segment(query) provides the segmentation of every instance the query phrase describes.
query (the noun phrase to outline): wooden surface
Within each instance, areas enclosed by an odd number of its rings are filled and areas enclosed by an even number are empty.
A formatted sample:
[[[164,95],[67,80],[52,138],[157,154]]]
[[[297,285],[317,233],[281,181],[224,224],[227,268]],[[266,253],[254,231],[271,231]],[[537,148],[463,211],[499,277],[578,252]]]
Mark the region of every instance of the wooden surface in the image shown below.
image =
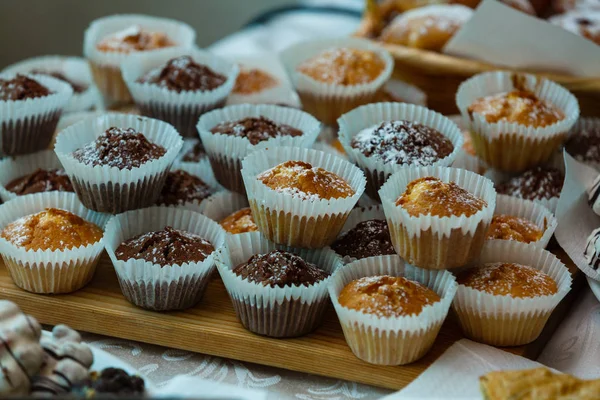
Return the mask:
[[[400,389],[412,381],[442,354],[452,344],[463,337],[452,315],[447,319],[432,349],[423,359],[406,366],[390,367],[370,365],[356,358],[347,346],[340,326],[332,307],[327,313],[325,323],[314,333],[301,338],[289,339],[271,339],[255,335],[245,330],[238,321],[223,285],[217,276],[212,280],[202,301],[194,308],[180,312],[158,313],[143,310],[132,305],[122,296],[115,273],[107,257],[104,257],[92,282],[85,288],[72,294],[51,296],[32,294],[15,287],[5,267],[0,265],[0,297],[14,301],[27,313],[33,315],[42,323],[51,325],[65,323],[78,330],[202,353],[352,381],[393,389]],[[506,349],[513,353],[533,358],[537,356],[566,312],[572,297],[568,296],[554,314],[540,337],[530,345]],[[574,265],[567,260],[574,272]]]

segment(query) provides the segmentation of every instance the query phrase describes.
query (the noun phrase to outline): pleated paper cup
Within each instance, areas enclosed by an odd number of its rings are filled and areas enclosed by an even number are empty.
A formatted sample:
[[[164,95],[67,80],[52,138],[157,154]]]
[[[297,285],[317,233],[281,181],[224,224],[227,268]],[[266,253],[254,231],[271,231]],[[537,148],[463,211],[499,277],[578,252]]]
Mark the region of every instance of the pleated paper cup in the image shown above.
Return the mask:
[[[198,49],[173,48],[157,53],[146,55],[142,53],[132,55],[121,64],[123,77],[136,104],[143,115],[165,121],[173,125],[183,137],[197,137],[196,125],[200,116],[207,111],[223,107],[234,86],[239,70],[238,66],[206,51]],[[161,70],[170,60],[183,56],[190,56],[194,62],[207,66],[214,71],[225,76],[226,80],[223,84],[212,90],[183,91],[179,92],[151,83],[139,83],[138,79],[153,70]]]
[[[75,83],[87,86],[86,90],[80,93],[73,92],[73,95],[65,107],[64,112],[67,113],[89,111],[100,106],[101,102],[100,94],[93,81],[88,63],[85,59],[78,57],[51,55],[31,58],[11,65],[5,68],[3,72],[18,73],[31,73],[36,70],[50,73],[55,72],[61,73],[67,78]]]
[[[147,31],[164,33],[175,45],[174,47],[190,48],[195,44],[196,33],[189,25],[175,20],[135,14],[123,14],[104,17],[93,21],[84,33],[84,56],[89,62],[93,77],[106,102],[110,105],[132,104],[132,98],[122,77],[121,70],[121,63],[137,52],[110,52],[100,51],[96,46],[104,38],[118,32],[134,26],[138,26]],[[169,48],[151,50],[140,52],[147,56],[164,51]]]
[[[201,214],[189,210],[170,207],[151,207],[126,212],[113,217],[107,225],[104,240],[106,250],[115,268],[123,295],[134,305],[147,309],[158,311],[178,310],[192,307],[201,300],[215,266],[215,255],[224,244],[224,232],[218,224]],[[127,240],[145,233],[160,231],[167,227],[170,227],[197,235],[210,242],[215,249],[203,262],[187,262],[180,265],[163,266],[141,259],[131,259],[124,261],[117,259],[115,253],[120,245]]]
[[[548,161],[566,139],[569,131],[579,117],[579,106],[576,98],[565,88],[545,78],[539,78],[534,75],[513,73],[504,71],[498,71],[479,74],[464,82],[460,86],[456,96],[457,105],[463,117],[466,126],[469,126],[472,134],[474,146],[478,156],[490,167],[509,172],[520,172]],[[548,126],[538,128],[503,121],[489,124],[484,116],[476,113],[470,113],[468,109],[471,104],[478,99],[488,96],[509,92],[515,90],[514,81],[522,80],[526,88],[534,93],[539,98],[554,105],[564,113],[564,119]]]
[[[583,132],[588,131],[593,131],[600,132],[600,118],[596,117],[591,117],[589,118],[580,118],[574,125],[569,135],[571,140],[576,136],[580,136]],[[586,164],[592,167],[598,171],[600,171],[600,160],[594,159],[593,155],[587,156],[584,154],[573,154],[570,150],[569,142],[567,142],[565,148],[567,152],[571,155],[577,160]],[[590,145],[590,148],[595,148],[598,152],[597,147]]]
[[[355,136],[365,129],[378,127],[382,122],[400,121],[404,120],[421,124],[436,130],[451,141],[454,148],[451,154],[435,162],[430,166],[450,166],[460,152],[463,142],[462,134],[457,125],[445,116],[421,106],[402,103],[375,103],[359,107],[341,116],[338,120],[340,141],[351,162],[356,164],[366,173],[368,183],[367,192],[371,198],[378,199],[378,191],[391,174],[402,169],[421,165],[402,165],[384,162],[378,155],[366,156],[358,149],[352,147],[351,143]]]
[[[353,38],[338,38],[325,40],[321,39],[304,42],[290,46],[280,54],[284,65],[300,98],[304,109],[325,124],[334,125],[341,115],[359,106],[378,101],[379,92],[389,79],[393,71],[394,63],[392,56],[384,49],[365,39]],[[298,71],[297,67],[303,62],[325,51],[338,48],[347,48],[375,52],[385,63],[384,69],[378,77],[369,83],[353,85],[330,84],[318,81]]]
[[[255,152],[244,158],[242,172],[249,202],[256,225],[265,236],[276,243],[294,247],[313,248],[320,248],[331,244],[335,239],[344,225],[349,214],[364,191],[366,178],[360,169],[343,159],[320,151],[295,147],[278,147]],[[338,175],[348,183],[356,193],[352,196],[334,199],[314,199],[306,200],[290,194],[273,190],[256,178],[265,171],[289,160],[306,162]]]
[[[167,123],[153,119],[123,114],[110,114],[98,117],[86,119],[67,128],[58,135],[55,146],[55,151],[70,179],[77,194],[84,205],[91,210],[113,214],[154,205],[161,191],[170,168],[181,148],[183,141],[175,129]],[[132,128],[141,133],[151,142],[166,148],[166,154],[157,159],[149,161],[136,168],[122,169],[102,165],[94,166],[83,163],[74,158],[73,152],[94,141],[111,127]]]
[[[237,193],[224,190],[207,199],[203,212],[204,215],[219,223],[224,219],[235,212],[250,206],[246,197]]]
[[[427,94],[416,86],[412,85],[398,79],[390,79],[384,86],[384,87],[380,93],[381,102],[395,101],[389,98],[399,99],[400,102],[418,105],[426,107],[427,105]]]
[[[183,158],[188,151],[192,149],[199,140],[200,139],[194,139],[188,138],[184,139],[182,148],[179,154],[176,159],[175,163],[180,165],[193,168],[197,166],[202,169],[203,173],[213,182],[217,182],[209,160],[208,155],[203,156],[198,162],[184,161],[183,162]],[[210,177],[207,176],[210,175]]]
[[[432,346],[445,319],[457,289],[457,284],[453,275],[447,271],[435,271],[425,270],[406,264],[398,255],[387,255],[367,258],[355,261],[337,270],[331,279],[328,289],[347,342],[355,356],[371,364],[386,365],[403,365],[416,361],[425,355]],[[399,276],[422,284],[437,293],[441,298],[439,302],[425,306],[418,315],[395,317],[381,317],[345,307],[340,304],[338,299],[343,288],[355,279],[382,275]]]
[[[47,96],[22,100],[12,100],[0,101],[0,156],[10,156],[28,154],[47,149],[51,142],[60,117],[71,97],[73,92],[70,85],[55,78],[43,75],[37,75],[23,74],[49,89],[52,93]],[[13,79],[17,73],[1,73],[0,79]]]
[[[7,268],[15,284],[22,289],[35,293],[48,294],[70,293],[84,287],[92,278],[104,246],[101,240],[93,244],[65,250],[28,250],[10,243],[5,238],[0,238],[0,252]],[[85,208],[74,193],[56,192],[48,192],[22,196],[7,202],[0,206],[0,230],[20,218],[43,211],[47,208],[57,208],[71,212],[103,229],[110,216],[91,211]]]
[[[339,239],[344,234],[352,229],[362,222],[375,219],[380,220],[386,220],[383,208],[380,204],[355,207],[350,213],[338,237]],[[347,264],[357,260],[356,258],[347,255],[342,257],[344,264]]]
[[[304,147],[308,148],[312,146],[320,132],[320,123],[312,116],[305,112],[287,107],[271,105],[262,105],[240,104],[211,111],[201,116],[198,122],[197,129],[210,160],[214,174],[221,185],[227,189],[242,194],[246,193],[241,173],[242,161],[247,155],[259,149],[289,146]],[[303,135],[294,137],[290,136],[280,136],[263,141],[253,146],[247,138],[231,135],[211,133],[211,129],[223,122],[236,121],[250,117],[262,117],[269,119],[278,124],[285,124],[302,131]]]
[[[518,346],[527,344],[535,340],[540,334],[553,310],[569,291],[572,281],[570,273],[566,266],[553,254],[541,248],[528,244],[512,241],[493,240],[486,243],[479,261],[480,265],[491,263],[515,263],[531,267],[543,272],[553,278],[557,284],[558,290],[555,295],[540,296],[528,298],[514,298],[508,295],[500,296],[473,289],[464,285],[459,285],[453,304],[453,309],[457,314],[462,330],[468,338],[483,343],[495,346]]]
[[[477,259],[482,249],[496,204],[496,193],[491,181],[472,172],[460,169],[443,167],[422,167],[418,168],[406,168],[394,174],[383,186],[379,192],[390,231],[392,242],[397,253],[409,263],[425,269],[448,269],[461,267]],[[409,183],[417,179],[431,176],[447,183],[453,182],[488,204],[471,216],[457,216],[443,217],[428,215],[411,216],[402,206],[396,206],[396,201],[405,191]]]
[[[321,323],[328,304],[327,287],[330,277],[309,286],[299,285],[288,285],[284,287],[272,287],[249,281],[232,272],[235,267],[248,261],[253,255],[266,254],[275,250],[288,251],[315,265],[326,272],[332,273],[342,265],[338,254],[327,248],[315,250],[297,249],[274,244],[268,240],[258,232],[250,232],[227,236],[225,246],[217,256],[217,268],[234,306],[235,311],[243,326],[251,332],[261,335],[280,338],[302,336],[315,330]]]

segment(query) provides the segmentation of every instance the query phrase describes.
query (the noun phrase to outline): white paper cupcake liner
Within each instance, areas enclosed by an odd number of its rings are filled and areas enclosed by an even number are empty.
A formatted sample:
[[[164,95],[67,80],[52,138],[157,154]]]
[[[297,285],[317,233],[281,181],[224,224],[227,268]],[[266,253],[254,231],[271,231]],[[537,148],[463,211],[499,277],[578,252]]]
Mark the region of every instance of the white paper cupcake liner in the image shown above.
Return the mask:
[[[596,117],[591,117],[589,118],[580,118],[573,126],[569,134],[570,137],[580,134],[581,131],[588,130],[600,130],[600,118]],[[600,161],[595,162],[584,159],[584,157],[580,155],[571,155],[576,159],[581,162],[592,167],[600,172]]]
[[[212,196],[206,200],[206,204],[203,211],[203,214],[213,220],[219,223],[225,218],[237,211],[250,206],[246,197],[237,193],[224,190]]]
[[[259,149],[284,146],[311,147],[320,133],[320,123],[309,114],[292,108],[272,105],[259,105],[241,104],[211,111],[201,116],[198,122],[197,128],[203,144],[210,159],[213,171],[219,183],[229,190],[239,193],[244,194],[245,190],[240,170],[242,161],[247,155]],[[262,142],[252,146],[247,138],[223,134],[212,134],[211,129],[222,122],[235,121],[250,117],[261,117],[267,118],[279,124],[285,124],[302,131],[303,135],[294,137],[290,136],[279,136]]]
[[[343,153],[331,145],[323,141],[317,141],[313,144],[312,149],[318,150],[332,155],[345,159],[343,160],[348,160],[348,159],[345,153]]]
[[[350,212],[364,191],[365,179],[363,172],[357,167],[341,158],[315,150],[295,147],[279,147],[253,152],[242,161],[242,173],[253,217],[259,229],[269,240],[294,247],[318,248],[331,244],[339,234]],[[355,194],[345,198],[307,200],[271,189],[258,180],[257,176],[267,170],[289,160],[309,162],[313,167],[320,167],[341,177],[351,186]]]
[[[569,131],[578,119],[580,110],[577,100],[570,92],[563,87],[549,80],[528,74],[520,74],[504,71],[496,71],[479,74],[462,83],[459,88],[456,97],[457,105],[465,122],[465,126],[469,126],[474,135],[474,144],[479,157],[483,159],[489,166],[506,171],[518,172],[547,161],[566,139]],[[566,115],[564,119],[548,126],[537,128],[503,121],[495,123],[488,123],[484,116],[476,113],[469,113],[468,108],[475,101],[486,96],[509,92],[516,89],[513,82],[516,78],[524,80],[526,87],[542,100],[549,102],[562,111]]]
[[[122,114],[110,114],[94,118],[86,119],[62,131],[56,139],[55,151],[70,178],[76,192],[84,205],[89,209],[114,214],[155,204],[171,166],[182,146],[182,139],[171,125],[154,119]],[[92,142],[112,126],[123,128],[132,128],[141,133],[151,142],[163,147],[168,151],[162,157],[145,163],[139,167],[130,169],[120,169],[103,165],[95,166],[85,164],[75,159],[72,154],[76,150]]]
[[[136,104],[140,109],[143,115],[165,121],[173,125],[183,137],[197,137],[196,125],[200,116],[210,110],[222,107],[232,90],[239,72],[239,67],[206,51],[197,49],[173,48],[149,55],[143,54],[133,54],[124,61],[121,66],[124,80]],[[216,72],[226,76],[226,81],[221,85],[213,90],[201,91],[185,91],[179,92],[150,83],[138,83],[138,79],[150,71],[163,68],[169,60],[181,56],[189,56],[197,63],[207,66]]]
[[[529,244],[512,241],[493,240],[486,243],[479,261],[481,265],[492,263],[515,263],[531,267],[546,273],[556,281],[559,290],[555,295],[541,296],[529,298],[514,298],[508,295],[503,296],[495,295],[486,292],[475,290],[464,285],[459,285],[453,304],[453,309],[458,315],[461,326],[467,337],[480,342],[497,346],[514,346],[527,344],[536,339],[539,335],[552,311],[570,290],[572,281],[570,273],[566,266],[550,252]]]
[[[468,153],[461,149],[451,167],[463,169],[477,173],[482,175],[486,172],[487,168],[486,164],[478,157]]]
[[[0,238],[0,252],[12,278],[16,285],[28,291],[36,293],[67,293],[75,291],[86,285],[93,277],[98,260],[104,248],[102,241],[90,245],[66,250],[46,251],[40,250],[32,251],[12,244],[3,238]],[[56,192],[48,192],[22,196],[7,202],[0,206],[0,230],[20,218],[43,211],[47,208],[56,208],[69,211],[98,226],[104,228],[109,216],[88,210],[82,205],[74,193]]]
[[[420,269],[407,264],[399,257],[394,255],[365,258],[351,263],[337,270],[329,283],[329,293],[342,327],[348,345],[357,357],[372,364],[389,365],[401,365],[410,363],[424,356],[431,347],[447,314],[457,289],[456,281],[453,275],[446,271],[432,271]],[[360,278],[381,275],[401,276],[420,283],[435,291],[442,299],[438,302],[424,307],[418,315],[395,317],[380,317],[342,306],[339,302],[339,296],[344,287],[352,281]]]
[[[291,337],[305,335],[320,326],[327,303],[327,287],[330,277],[309,286],[298,286],[272,287],[249,281],[235,274],[232,269],[248,260],[255,254],[265,254],[277,249],[288,251],[332,274],[342,264],[338,254],[327,248],[315,250],[297,249],[274,244],[257,232],[226,236],[226,245],[217,256],[217,267],[227,291],[232,301],[238,317],[246,329],[258,334],[273,337]]]
[[[152,207],[144,209],[129,211],[111,218],[107,225],[104,240],[106,250],[115,268],[123,294],[132,303],[143,308],[160,311],[183,309],[191,307],[199,302],[215,268],[215,255],[224,244],[224,232],[218,224],[201,214],[188,210],[169,207]],[[163,230],[167,226],[197,235],[210,242],[216,250],[203,261],[164,266],[140,259],[131,259],[124,261],[117,259],[115,253],[120,245],[125,241],[141,234]]]
[[[391,94],[393,96],[400,99],[405,103],[413,104],[425,107],[427,106],[427,97],[426,93],[417,87],[409,84],[405,82],[398,79],[390,79],[384,86],[384,90]]]
[[[64,82],[48,76],[24,74],[49,89],[52,93],[47,96],[14,101],[0,101],[0,156],[29,154],[41,150],[47,149],[51,142],[59,119],[73,92],[71,86]],[[15,77],[16,73],[1,73],[0,79],[11,79]]]
[[[81,93],[74,93],[65,107],[64,112],[67,113],[88,111],[99,107],[101,103],[100,94],[93,81],[87,61],[83,58],[66,56],[50,55],[31,58],[11,65],[5,68],[3,72],[18,73],[30,73],[36,70],[48,72],[59,72],[69,79],[76,83],[87,86],[87,89]]]
[[[184,139],[181,151],[177,157],[175,163],[179,165],[188,166],[193,167],[199,164],[198,168],[201,168],[203,172],[211,182],[215,182],[218,183],[215,176],[211,166],[210,161],[207,155],[203,157],[197,162],[183,161],[183,158],[188,151],[191,150],[199,139],[194,139],[188,138]]]
[[[415,165],[401,165],[385,162],[377,156],[366,157],[359,149],[352,148],[351,142],[356,135],[363,130],[371,127],[375,127],[384,122],[405,120],[421,124],[437,130],[452,142],[454,148],[451,154],[435,162],[430,166],[450,166],[460,152],[463,144],[463,136],[457,125],[449,119],[441,114],[417,105],[401,103],[375,103],[359,107],[341,116],[338,120],[340,141],[350,160],[364,170],[368,180],[368,193],[373,199],[378,197],[378,191],[391,174],[404,168],[409,168]]]
[[[482,248],[484,240],[496,206],[496,194],[492,181],[472,172],[460,169],[443,167],[421,167],[419,168],[405,168],[392,175],[379,191],[383,206],[390,230],[392,242],[398,254],[411,264],[427,269],[444,269],[461,267],[477,258]],[[464,215],[459,216],[443,217],[428,215],[411,216],[402,206],[396,206],[396,201],[405,191],[408,184],[418,178],[433,176],[447,183],[454,182],[459,186],[487,203],[481,210],[468,217]]]

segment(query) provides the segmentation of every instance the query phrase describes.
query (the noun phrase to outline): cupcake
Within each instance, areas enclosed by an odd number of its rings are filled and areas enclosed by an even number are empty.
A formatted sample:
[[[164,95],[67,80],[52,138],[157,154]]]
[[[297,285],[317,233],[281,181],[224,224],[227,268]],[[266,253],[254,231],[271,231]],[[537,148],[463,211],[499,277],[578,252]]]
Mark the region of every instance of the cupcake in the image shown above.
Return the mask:
[[[186,138],[180,152],[174,163],[184,168],[193,168],[202,171],[202,176],[206,179],[218,185],[215,177],[207,154],[202,142],[198,139]]]
[[[127,60],[132,54],[139,53],[150,55],[164,51],[164,49],[174,47],[190,49],[194,44],[196,35],[190,26],[179,21],[142,15],[127,14],[104,17],[93,21],[84,33],[84,56],[89,61],[94,81],[108,104],[113,105],[129,104],[133,101],[121,74],[121,63]]]
[[[496,189],[499,194],[503,194],[540,203],[554,213],[558,204],[564,181],[564,174],[560,169],[552,167],[542,167],[538,166],[528,170],[520,174],[510,178],[496,185]]]
[[[41,56],[28,59],[22,61],[11,65],[5,68],[3,72],[36,74],[49,76],[60,80],[70,85],[72,89],[73,94],[64,109],[65,113],[89,111],[99,107],[101,103],[100,95],[93,81],[89,66],[86,60],[78,57],[58,56]]]
[[[462,135],[455,123],[440,114],[419,106],[397,103],[377,103],[360,107],[345,114],[338,120],[340,141],[350,160],[364,170],[368,181],[368,195],[374,199],[378,199],[378,191],[391,174],[404,168],[426,166],[450,166],[458,154],[463,143]]]
[[[366,40],[355,38],[316,40],[293,45],[282,52],[282,60],[300,97],[304,109],[325,124],[334,125],[341,115],[359,106],[376,101],[380,90],[389,79],[393,70],[394,60],[388,52]]]
[[[157,120],[135,116],[116,114],[87,119],[71,126],[60,133],[56,140],[55,151],[70,178],[76,193],[87,208],[97,211],[114,214],[155,204],[159,196],[172,163],[181,149],[182,139],[171,125]]]
[[[586,164],[600,171],[600,118],[580,118],[572,128],[570,137],[565,146],[566,151],[577,160]]]
[[[196,125],[200,116],[206,112],[223,106],[232,90],[239,70],[237,66],[203,50],[174,48],[150,55],[140,54],[132,56],[122,63],[123,77],[137,106],[143,115],[165,121],[173,125],[183,137],[197,137]]]
[[[219,223],[226,233],[231,234],[237,234],[258,231],[258,227],[255,222],[246,197],[237,193],[226,191],[222,191],[210,197],[206,202],[203,212],[204,215]]]
[[[478,266],[463,271],[457,275],[458,289],[453,305],[463,331],[467,337],[473,340],[495,346],[515,346],[524,345],[533,341],[539,336],[553,310],[569,291],[572,279],[569,271],[561,261],[549,252],[531,245],[512,241],[491,241],[485,244]]]
[[[27,154],[48,148],[51,142],[60,117],[73,92],[70,85],[55,78],[43,75],[38,75],[7,73],[1,73],[0,81],[0,155],[9,156]]]
[[[318,151],[293,147],[279,147],[255,152],[244,159],[242,173],[253,217],[261,233],[274,242],[294,247],[319,248],[331,244],[339,234],[350,212],[364,191],[365,177],[360,169],[338,157]]]
[[[503,171],[517,173],[548,161],[566,139],[569,131],[579,117],[579,106],[575,97],[563,87],[546,79],[526,74],[516,74],[498,71],[479,74],[461,84],[456,97],[458,107],[465,121],[469,124],[477,155],[489,166]]]
[[[379,192],[396,252],[409,263],[425,269],[446,269],[462,267],[476,260],[480,254],[495,207],[496,195],[492,182],[485,178],[469,171],[443,167],[423,167],[404,169],[394,174]]]
[[[216,223],[198,213],[188,210],[169,207],[152,207],[144,209],[129,211],[112,218],[107,225],[104,239],[106,250],[115,268],[123,294],[132,303],[143,308],[160,311],[175,310],[192,307],[200,301],[213,272],[216,252],[223,244],[224,232]]]
[[[300,147],[311,147],[320,131],[320,124],[314,117],[302,111],[286,107],[271,105],[259,105],[242,104],[227,107],[209,112],[201,116],[197,126],[198,131],[211,163],[214,174],[219,183],[227,189],[242,194],[246,194],[240,170],[242,161],[247,155],[256,150],[268,147],[295,146]]]
[[[67,293],[75,291],[86,285],[92,278],[99,258],[103,250],[102,230],[109,216],[87,210],[79,201],[74,193],[49,192],[22,196],[0,206],[0,252],[14,282],[18,286],[33,293]]]
[[[225,247],[217,255],[217,266],[238,317],[244,327],[254,333],[277,338],[302,336],[315,330],[321,323],[328,304],[327,297],[327,286],[331,273],[341,266],[341,259],[330,249],[308,250],[279,246],[267,240],[257,231],[238,235],[227,235]]]
[[[457,124],[463,136],[463,144],[461,149],[452,165],[455,168],[465,169],[482,175],[486,172],[487,166],[477,155],[469,129],[464,126],[464,122],[461,115],[453,115],[447,117]]]
[[[189,208],[191,211],[202,212],[207,200],[220,189],[216,183],[203,176],[202,172],[195,168],[191,168],[180,165],[173,165],[167,176],[163,187],[156,203],[158,205],[162,205]]]
[[[404,365],[415,361],[424,356],[433,344],[443,322],[446,317],[457,287],[453,274],[446,271],[430,271],[419,269],[407,264],[397,255],[388,255],[357,260],[336,271],[331,279],[328,289],[347,342],[354,354],[359,358],[369,363],[383,365]]]

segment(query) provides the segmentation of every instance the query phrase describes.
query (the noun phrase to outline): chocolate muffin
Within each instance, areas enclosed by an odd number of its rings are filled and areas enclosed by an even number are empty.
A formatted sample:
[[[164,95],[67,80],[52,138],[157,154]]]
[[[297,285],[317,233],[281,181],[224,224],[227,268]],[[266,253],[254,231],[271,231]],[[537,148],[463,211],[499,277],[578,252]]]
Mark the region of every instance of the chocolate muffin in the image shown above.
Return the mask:
[[[78,397],[82,396],[86,398],[93,398],[98,397],[107,398],[120,397],[127,398],[144,396],[145,390],[145,384],[143,379],[136,375],[130,375],[124,370],[117,368],[106,368],[99,372],[95,371],[91,372],[89,378],[80,386],[73,388],[72,393]]]
[[[580,129],[575,131],[575,132],[568,141],[565,146],[568,153],[581,162],[588,163],[600,164],[600,124],[590,124],[590,126],[584,126]]]
[[[13,79],[4,79],[0,78],[0,101],[16,101],[37,98],[48,96],[53,93],[46,87],[39,83],[39,82],[24,75],[18,74]]]
[[[46,71],[37,69],[30,72],[33,74],[40,74],[50,76],[57,79],[69,84],[72,88],[74,93],[79,94],[84,92],[88,89],[87,85],[75,82],[67,77],[62,73],[58,71]]]
[[[186,203],[196,202],[199,203],[208,197],[213,193],[213,189],[200,178],[182,170],[170,171],[166,179],[165,184],[159,197],[157,204],[162,205],[182,205]]]
[[[127,240],[120,245],[115,251],[115,255],[118,260],[125,261],[132,259],[141,259],[163,267],[173,265],[181,265],[185,263],[198,262],[204,261],[215,249],[211,243],[197,235],[169,227],[161,231],[145,233]]]
[[[198,163],[203,159],[207,157],[205,149],[201,141],[197,140],[192,148],[187,151],[183,156],[181,162],[189,162]]]
[[[301,136],[304,132],[285,124],[279,124],[267,118],[261,116],[257,118],[253,117],[245,118],[241,120],[230,122],[224,122],[212,128],[210,132],[214,133],[244,137],[248,139],[253,146],[263,141],[279,136]]]
[[[564,174],[559,170],[555,168],[545,167],[536,167],[526,171],[522,174],[511,179],[497,186],[497,193],[504,194],[529,200],[539,200],[555,198],[559,197],[561,192],[564,180]]]
[[[213,90],[224,84],[227,78],[223,75],[214,71],[206,65],[198,64],[189,56],[183,56],[169,60],[162,69],[156,69],[149,72],[138,79],[137,83],[146,83],[160,86],[179,93],[183,91],[208,91]]]
[[[331,245],[332,249],[343,257],[349,257],[355,259],[360,259],[374,256],[389,255],[396,254],[392,244],[388,226],[385,220],[374,219],[365,221],[359,223],[353,228],[342,235]]]
[[[74,190],[69,178],[63,169],[52,169],[48,170],[38,169],[30,174],[13,180],[6,185],[7,190],[18,195],[25,195],[35,193],[54,191],[60,191],[73,192]]]

